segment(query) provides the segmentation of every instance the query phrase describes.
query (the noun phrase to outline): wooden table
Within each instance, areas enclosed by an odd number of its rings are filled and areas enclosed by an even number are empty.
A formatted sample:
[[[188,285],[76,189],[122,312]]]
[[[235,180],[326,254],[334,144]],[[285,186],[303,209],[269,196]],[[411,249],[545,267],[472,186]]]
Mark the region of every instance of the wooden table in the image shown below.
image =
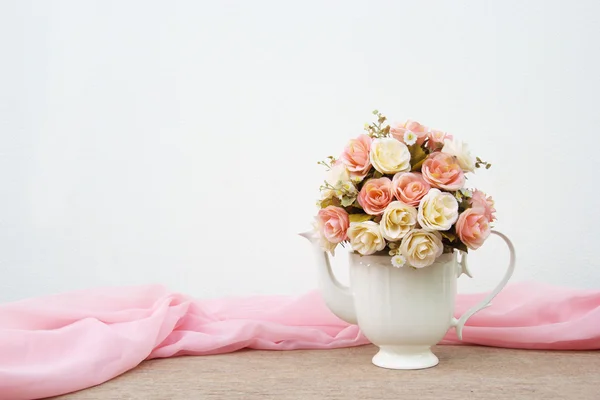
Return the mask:
[[[209,399],[304,399],[358,399],[396,400],[413,399],[423,400],[482,399],[492,400],[499,399],[521,400],[536,399],[557,399],[600,400],[600,352],[558,352],[501,349],[470,346],[439,346],[433,349],[440,360],[438,367],[417,371],[396,371],[383,369],[373,366],[370,361],[376,350],[374,346],[369,346],[332,350],[288,351],[260,351],[246,350],[224,355],[174,358],[146,361],[136,368],[104,384],[86,390],[55,398],[67,400],[100,399],[170,399],[202,400]]]

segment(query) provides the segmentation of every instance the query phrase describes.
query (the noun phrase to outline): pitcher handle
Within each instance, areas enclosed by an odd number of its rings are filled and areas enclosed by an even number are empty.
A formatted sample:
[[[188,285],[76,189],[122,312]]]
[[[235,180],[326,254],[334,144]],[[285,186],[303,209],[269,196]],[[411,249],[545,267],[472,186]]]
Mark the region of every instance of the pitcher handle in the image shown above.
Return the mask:
[[[506,285],[513,274],[516,260],[516,256],[514,246],[508,237],[500,232],[493,230],[490,232],[496,235],[503,239],[509,248],[510,254],[510,260],[509,265],[503,278],[493,291],[488,294],[483,300],[468,310],[458,319],[452,318],[451,326],[455,328],[459,340],[462,340],[462,331],[467,320],[476,313],[485,308],[491,305],[491,301]],[[461,268],[457,276],[464,274],[472,278],[472,275],[468,268],[466,253],[461,253],[460,266]]]

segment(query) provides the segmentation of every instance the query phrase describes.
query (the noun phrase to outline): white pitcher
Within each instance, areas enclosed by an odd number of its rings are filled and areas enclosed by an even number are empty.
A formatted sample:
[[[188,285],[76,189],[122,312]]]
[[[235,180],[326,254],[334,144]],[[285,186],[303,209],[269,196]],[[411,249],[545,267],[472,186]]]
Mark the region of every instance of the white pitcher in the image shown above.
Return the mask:
[[[320,290],[327,306],[339,318],[351,324],[358,324],[361,331],[371,343],[379,347],[379,351],[371,360],[376,366],[392,369],[419,369],[433,367],[440,362],[430,349],[443,338],[450,327],[455,327],[458,338],[462,341],[462,330],[468,318],[489,305],[491,300],[503,289],[513,273],[516,259],[514,246],[505,235],[497,231],[491,231],[506,242],[510,251],[510,263],[502,280],[492,292],[458,319],[454,318],[457,278],[462,274],[472,277],[467,265],[467,254],[459,251],[443,254],[430,266],[418,269],[407,267],[398,268],[391,266],[390,255],[376,255],[362,256],[354,252],[350,252],[350,287],[342,286],[333,274],[328,256],[308,232],[300,235],[311,241],[318,260]]]

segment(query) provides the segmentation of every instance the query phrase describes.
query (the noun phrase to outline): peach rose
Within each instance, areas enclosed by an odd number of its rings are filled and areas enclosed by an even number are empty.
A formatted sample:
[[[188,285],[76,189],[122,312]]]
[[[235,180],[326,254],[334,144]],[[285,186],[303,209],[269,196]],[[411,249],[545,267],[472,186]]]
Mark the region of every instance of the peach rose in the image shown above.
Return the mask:
[[[453,136],[444,132],[436,130],[429,132],[428,139],[427,147],[433,151],[441,149],[444,145],[444,139],[453,139]]]
[[[479,190],[475,190],[472,194],[472,196],[469,202],[473,208],[480,208],[484,210],[484,214],[487,219],[491,222],[495,221],[496,218],[494,214],[497,211],[494,207],[494,201],[491,196],[488,196],[483,192]]]
[[[479,248],[489,236],[491,232],[489,221],[484,214],[485,211],[481,208],[470,208],[461,213],[456,224],[456,232],[462,242],[470,249],[475,250]]]
[[[371,167],[370,158],[370,151],[372,139],[368,135],[362,134],[358,138],[350,140],[341,155],[340,159],[346,166],[349,172],[352,177],[362,179],[367,174]]]
[[[395,197],[406,204],[412,206],[417,206],[422,198],[428,193],[430,186],[423,178],[422,174],[417,172],[408,172],[406,173],[398,173],[394,175],[392,182],[392,190]]]
[[[448,154],[440,152],[435,152],[430,154],[423,164],[422,167],[422,173],[424,180],[434,187],[451,191],[455,191],[462,188],[465,183],[465,178],[464,173],[456,158]]]
[[[339,243],[346,239],[349,225],[349,217],[347,212],[342,208],[334,206],[328,206],[318,211],[317,218],[319,229],[322,236],[330,243]]]
[[[358,202],[367,214],[374,215],[381,215],[393,199],[392,190],[392,184],[391,179],[384,177],[376,179],[370,179],[365,182],[358,195]]]
[[[407,131],[414,133],[417,137],[416,143],[420,145],[424,142],[428,135],[429,128],[426,127],[415,121],[407,120],[406,122],[400,123],[390,127],[390,132],[394,138],[404,143],[404,136]]]

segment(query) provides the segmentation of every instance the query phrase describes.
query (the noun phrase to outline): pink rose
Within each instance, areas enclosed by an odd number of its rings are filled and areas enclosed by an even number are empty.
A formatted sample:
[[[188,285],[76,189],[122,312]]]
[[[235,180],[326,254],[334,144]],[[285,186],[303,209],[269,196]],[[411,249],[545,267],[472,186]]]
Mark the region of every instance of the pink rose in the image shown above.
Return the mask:
[[[470,249],[475,250],[479,248],[489,236],[491,231],[489,224],[489,220],[485,217],[483,208],[469,208],[460,215],[456,223],[456,231],[461,241]]]
[[[359,203],[366,213],[372,215],[382,215],[389,203],[393,200],[392,189],[392,183],[390,179],[385,177],[375,179],[371,179],[367,180],[361,189],[357,199]]]
[[[406,204],[412,206],[418,206],[421,199],[430,191],[430,185],[423,178],[422,174],[417,172],[408,172],[406,173],[398,173],[394,175],[392,182],[392,191],[395,197]]]
[[[319,228],[321,235],[331,243],[339,243],[346,239],[349,225],[349,217],[347,212],[342,208],[334,206],[328,206],[318,211],[317,219]]]
[[[404,136],[407,131],[414,133],[417,137],[416,143],[420,145],[424,142],[427,137],[429,129],[416,121],[408,120],[406,122],[398,124],[394,126],[390,127],[390,132],[394,138],[404,143]]]
[[[451,140],[454,136],[441,131],[434,130],[428,133],[428,139],[427,147],[433,151],[441,149],[444,145],[444,140],[447,139]]]
[[[486,196],[486,194],[479,190],[475,190],[472,194],[470,201],[472,208],[479,208],[484,210],[483,213],[487,219],[491,222],[496,220],[494,213],[497,211],[494,207],[494,202],[491,196]]]
[[[451,191],[455,191],[462,188],[465,183],[465,177],[462,169],[458,163],[455,157],[445,153],[435,152],[430,154],[423,164],[422,167],[422,173],[424,180],[434,187]]]
[[[370,158],[370,151],[372,139],[367,135],[363,134],[357,138],[351,140],[345,148],[340,158],[347,168],[352,177],[363,178],[369,171],[371,167]]]

